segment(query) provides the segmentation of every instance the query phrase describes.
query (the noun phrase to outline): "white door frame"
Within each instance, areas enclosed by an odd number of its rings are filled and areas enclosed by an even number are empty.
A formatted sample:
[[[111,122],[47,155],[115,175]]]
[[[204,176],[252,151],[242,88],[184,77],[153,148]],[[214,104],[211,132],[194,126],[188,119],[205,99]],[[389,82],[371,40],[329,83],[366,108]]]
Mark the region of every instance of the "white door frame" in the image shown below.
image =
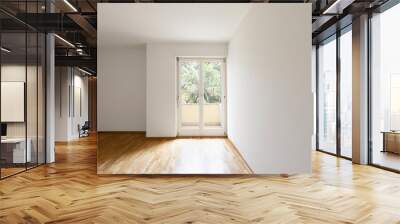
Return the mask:
[[[177,57],[177,114],[177,129],[178,127],[177,134],[179,136],[226,136],[226,123],[227,119],[226,104],[227,99],[226,94],[226,59],[222,57]],[[194,61],[200,63],[199,78],[199,126],[194,128],[182,126],[181,120],[182,110],[180,98],[181,94],[180,81],[180,73],[181,63],[185,61]],[[203,74],[203,62],[216,61],[221,63],[221,87],[222,91],[221,98],[221,126],[217,127],[205,127],[203,120],[204,91]]]

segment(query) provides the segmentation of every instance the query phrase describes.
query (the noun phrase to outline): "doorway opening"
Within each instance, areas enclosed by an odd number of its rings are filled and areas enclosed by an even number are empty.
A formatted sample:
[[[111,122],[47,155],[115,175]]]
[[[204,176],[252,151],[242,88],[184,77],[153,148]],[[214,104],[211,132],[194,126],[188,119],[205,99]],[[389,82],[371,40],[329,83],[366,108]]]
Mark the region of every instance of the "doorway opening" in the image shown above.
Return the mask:
[[[96,116],[97,110],[97,79],[96,75],[82,68],[74,66],[56,66],[55,71],[56,75],[55,80],[55,140],[58,145],[58,143],[65,144],[66,142],[78,140],[83,137],[87,137],[91,134],[96,134],[97,126],[97,120]]]
[[[187,58],[177,57],[178,84],[178,136],[226,136],[226,67],[224,58]]]

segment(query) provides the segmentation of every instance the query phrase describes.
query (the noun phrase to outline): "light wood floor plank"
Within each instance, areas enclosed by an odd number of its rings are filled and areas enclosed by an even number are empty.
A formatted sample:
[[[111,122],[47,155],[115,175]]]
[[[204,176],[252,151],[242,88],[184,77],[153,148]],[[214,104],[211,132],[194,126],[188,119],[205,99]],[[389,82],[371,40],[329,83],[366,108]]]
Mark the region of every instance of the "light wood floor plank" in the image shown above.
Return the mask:
[[[233,176],[144,176],[97,176],[96,171],[96,138],[90,137],[80,141],[57,145],[56,163],[40,167],[7,179],[0,181],[0,223],[211,223],[374,223],[400,223],[400,175],[372,167],[355,165],[348,161],[317,152],[313,152],[313,173],[309,175],[294,175],[287,178],[279,176],[253,176],[249,175]]]
[[[98,174],[248,174],[252,173],[239,153],[228,138],[207,137],[183,138],[146,138],[144,133],[99,133],[98,136]]]

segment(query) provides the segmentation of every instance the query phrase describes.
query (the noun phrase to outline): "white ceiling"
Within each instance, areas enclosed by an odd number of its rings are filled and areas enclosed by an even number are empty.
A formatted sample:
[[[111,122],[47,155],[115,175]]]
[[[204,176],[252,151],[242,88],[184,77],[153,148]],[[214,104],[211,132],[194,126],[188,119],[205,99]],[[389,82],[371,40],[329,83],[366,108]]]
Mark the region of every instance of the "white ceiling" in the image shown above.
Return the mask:
[[[185,4],[179,3],[165,3],[161,4],[151,3],[100,3],[98,6],[98,45],[103,46],[122,46],[161,42],[228,42],[243,18],[248,11],[251,4],[246,4],[212,3],[214,4],[196,3]]]

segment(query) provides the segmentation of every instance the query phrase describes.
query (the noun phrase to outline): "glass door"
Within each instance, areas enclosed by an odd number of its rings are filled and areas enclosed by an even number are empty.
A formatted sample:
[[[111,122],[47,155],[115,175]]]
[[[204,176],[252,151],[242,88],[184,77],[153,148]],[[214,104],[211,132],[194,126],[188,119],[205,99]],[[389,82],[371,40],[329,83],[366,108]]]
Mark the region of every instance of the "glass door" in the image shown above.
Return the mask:
[[[200,130],[200,68],[200,63],[196,61],[188,60],[180,60],[179,63],[179,100],[180,128],[190,130]]]
[[[325,43],[321,43],[318,49],[318,89],[318,126],[318,149],[332,154],[336,154],[337,148],[337,110],[337,85],[336,48],[336,36],[331,37],[333,38],[327,40]]]
[[[185,136],[203,136],[208,135],[217,136],[221,136],[225,135],[225,79],[225,64],[223,59],[205,59],[183,58],[178,58],[178,78],[179,82],[178,109],[178,135]]]

